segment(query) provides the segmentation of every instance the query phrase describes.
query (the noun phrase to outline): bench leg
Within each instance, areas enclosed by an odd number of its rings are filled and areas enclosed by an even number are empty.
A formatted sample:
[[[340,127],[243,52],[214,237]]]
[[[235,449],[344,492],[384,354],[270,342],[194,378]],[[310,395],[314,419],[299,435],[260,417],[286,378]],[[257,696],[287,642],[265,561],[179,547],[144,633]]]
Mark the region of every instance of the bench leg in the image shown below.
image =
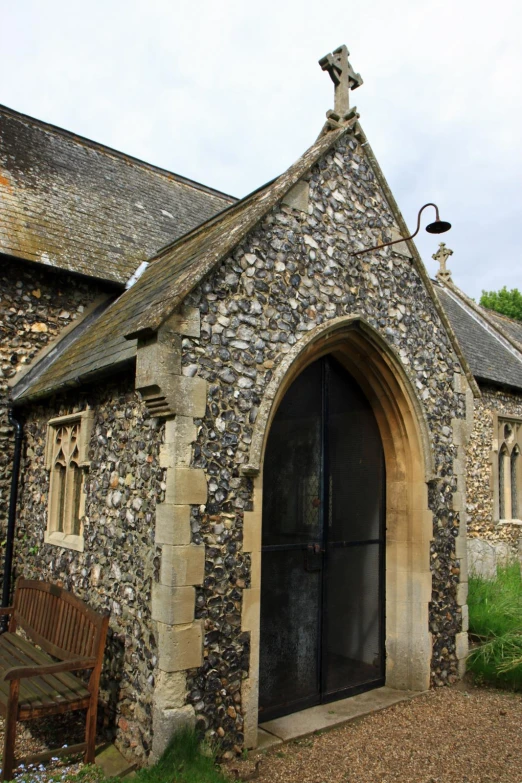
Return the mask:
[[[83,763],[89,764],[93,764],[95,760],[95,744],[96,736],[97,714],[97,698],[91,695],[91,700],[86,717],[86,729],[85,740],[87,745]]]
[[[11,781],[13,776],[13,772],[15,757],[15,751],[16,729],[18,713],[19,680],[11,680],[10,685],[10,692],[5,725],[4,751],[3,756],[1,781]]]

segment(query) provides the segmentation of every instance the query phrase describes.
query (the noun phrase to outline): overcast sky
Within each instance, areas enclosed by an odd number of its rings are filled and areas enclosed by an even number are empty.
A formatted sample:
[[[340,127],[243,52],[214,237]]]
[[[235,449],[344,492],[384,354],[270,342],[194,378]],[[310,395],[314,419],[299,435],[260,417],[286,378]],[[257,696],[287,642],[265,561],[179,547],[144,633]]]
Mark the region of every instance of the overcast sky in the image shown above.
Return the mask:
[[[439,204],[442,217],[454,224],[444,240],[455,251],[449,263],[455,282],[470,295],[478,298],[482,289],[522,287],[520,240],[522,213],[522,9],[515,0],[361,0],[357,2],[324,0],[193,0],[91,0],[87,3],[57,0],[0,0],[2,39],[0,102],[14,109],[52,123],[237,196],[242,196],[285,170],[318,137],[326,110],[333,107],[333,84],[316,60],[346,42],[353,68],[361,73],[365,84],[351,95],[366,133],[410,229],[414,227],[419,207],[430,200]],[[437,268],[431,257],[440,241],[424,232],[417,245],[431,274]]]

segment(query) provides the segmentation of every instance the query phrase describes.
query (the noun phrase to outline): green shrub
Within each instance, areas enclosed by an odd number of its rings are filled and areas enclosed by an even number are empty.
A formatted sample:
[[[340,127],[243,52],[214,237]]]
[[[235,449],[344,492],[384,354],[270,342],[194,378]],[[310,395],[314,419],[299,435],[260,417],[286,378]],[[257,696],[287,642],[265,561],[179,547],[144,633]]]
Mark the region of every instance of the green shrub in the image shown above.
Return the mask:
[[[176,734],[158,763],[153,766],[139,770],[131,783],[229,783],[216,765],[213,753],[204,753],[196,733],[192,730],[186,729]]]
[[[519,563],[514,563],[499,569],[495,579],[488,580],[474,576],[470,578],[468,603],[469,609],[469,631],[477,645],[472,651],[468,659],[468,669],[479,679],[493,684],[507,686],[517,689],[522,689],[522,583]]]

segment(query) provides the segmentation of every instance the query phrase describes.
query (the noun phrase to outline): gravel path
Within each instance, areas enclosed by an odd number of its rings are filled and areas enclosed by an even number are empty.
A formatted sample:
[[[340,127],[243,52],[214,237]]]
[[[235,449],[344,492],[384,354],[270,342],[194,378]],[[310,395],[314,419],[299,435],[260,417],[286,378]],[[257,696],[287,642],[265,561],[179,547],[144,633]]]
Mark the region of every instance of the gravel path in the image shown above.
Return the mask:
[[[462,690],[462,685],[457,688],[441,688],[339,728],[276,747],[264,753],[251,753],[245,761],[235,760],[224,767],[233,780],[238,775],[248,780],[257,760],[261,759],[259,774],[251,779],[258,783],[522,783],[522,695],[483,689]],[[32,737],[23,729],[17,743],[19,752],[34,752],[46,745],[42,736]],[[60,768],[62,772],[77,770],[81,765],[70,765],[55,762],[42,773],[35,770],[31,780],[44,781]],[[70,735],[71,727],[58,723],[50,730],[52,734]],[[45,739],[56,741],[47,727]],[[3,747],[3,724],[0,720],[0,742]]]
[[[83,741],[84,725],[84,712],[72,714],[68,714],[49,717],[42,721],[26,721],[17,723],[16,754],[22,756],[39,753],[50,748],[60,747],[66,742],[70,745]],[[32,765],[30,769],[20,769],[15,772],[15,776],[38,783],[45,783],[59,772],[77,772],[83,765],[78,753],[73,759],[63,758],[37,765]],[[4,735],[4,721],[0,717],[0,769],[2,766],[1,757],[3,753]]]
[[[275,747],[264,753],[251,753],[246,761],[231,762],[227,765],[232,777],[248,778],[256,760],[261,759],[256,783],[522,783],[522,696],[486,689],[464,690],[446,687],[437,689],[340,728]]]

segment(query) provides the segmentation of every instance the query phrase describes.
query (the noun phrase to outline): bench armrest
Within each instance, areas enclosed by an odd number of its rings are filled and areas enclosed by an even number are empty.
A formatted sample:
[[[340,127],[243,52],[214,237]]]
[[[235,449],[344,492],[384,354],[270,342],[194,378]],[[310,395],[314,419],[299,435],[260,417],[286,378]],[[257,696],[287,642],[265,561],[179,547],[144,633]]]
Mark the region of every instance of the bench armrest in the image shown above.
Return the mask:
[[[60,673],[95,668],[97,661],[94,657],[80,659],[63,661],[56,663],[44,665],[10,667],[4,674],[4,681],[23,679],[36,676],[49,675]]]
[[[0,616],[5,616],[13,613],[14,609],[13,605],[10,607],[0,607]]]

